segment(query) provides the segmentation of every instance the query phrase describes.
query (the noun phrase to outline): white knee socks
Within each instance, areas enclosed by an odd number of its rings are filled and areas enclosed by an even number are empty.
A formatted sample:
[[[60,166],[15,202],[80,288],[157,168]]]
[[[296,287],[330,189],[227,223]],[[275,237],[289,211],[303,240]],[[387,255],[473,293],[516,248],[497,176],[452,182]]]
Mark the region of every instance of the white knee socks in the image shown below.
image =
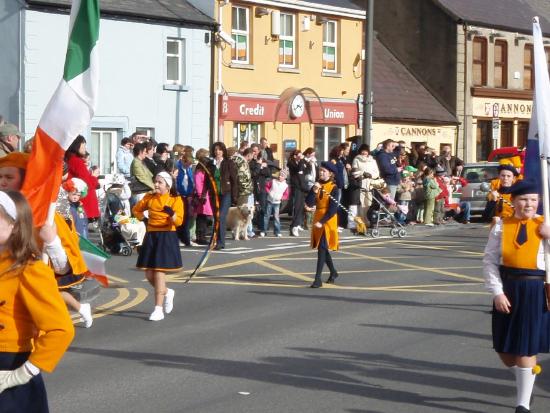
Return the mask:
[[[530,401],[534,385],[536,375],[533,373],[532,368],[523,368],[514,366],[510,368],[515,375],[516,379],[516,383],[517,399],[516,406],[522,406],[529,410],[530,408]]]

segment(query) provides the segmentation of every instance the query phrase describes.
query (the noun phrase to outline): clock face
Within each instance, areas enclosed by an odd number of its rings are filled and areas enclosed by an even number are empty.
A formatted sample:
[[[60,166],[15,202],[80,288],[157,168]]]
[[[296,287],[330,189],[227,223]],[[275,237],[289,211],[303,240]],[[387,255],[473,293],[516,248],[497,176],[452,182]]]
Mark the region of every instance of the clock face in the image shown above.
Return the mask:
[[[292,100],[290,106],[290,113],[293,118],[298,118],[302,116],[304,112],[305,108],[305,103],[304,98],[300,95],[296,95]]]

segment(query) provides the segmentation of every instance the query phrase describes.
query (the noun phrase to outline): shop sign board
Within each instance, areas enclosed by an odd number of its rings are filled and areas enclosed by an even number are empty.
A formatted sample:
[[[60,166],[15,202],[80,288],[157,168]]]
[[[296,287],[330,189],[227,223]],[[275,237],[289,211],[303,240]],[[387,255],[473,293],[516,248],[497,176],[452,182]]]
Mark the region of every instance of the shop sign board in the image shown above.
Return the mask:
[[[532,101],[513,99],[499,99],[474,97],[472,100],[473,110],[472,112],[474,117],[497,118],[531,118],[532,110]]]

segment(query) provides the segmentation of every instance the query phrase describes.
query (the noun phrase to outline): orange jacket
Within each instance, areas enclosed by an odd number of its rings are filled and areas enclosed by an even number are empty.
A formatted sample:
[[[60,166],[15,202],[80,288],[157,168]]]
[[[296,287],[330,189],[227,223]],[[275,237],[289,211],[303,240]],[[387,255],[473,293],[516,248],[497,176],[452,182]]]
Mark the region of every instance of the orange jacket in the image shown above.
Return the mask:
[[[324,222],[322,228],[318,228],[314,225],[312,226],[310,247],[314,249],[318,248],[323,234],[325,235],[329,250],[338,250],[339,246],[338,223],[337,213]],[[322,184],[322,192],[321,190],[315,195],[316,207],[313,220],[313,224],[320,222],[328,211],[330,206],[334,201],[330,199],[328,195],[332,192],[336,185],[332,182],[327,182]]]
[[[43,371],[52,372],[69,346],[74,336],[74,328],[67,309],[59,293],[53,272],[47,265],[40,261],[28,263],[25,267],[6,272],[13,263],[7,252],[2,252],[0,256],[0,352],[32,352],[28,360]]]
[[[147,231],[175,231],[177,227],[183,223],[184,213],[183,204],[180,196],[175,197],[168,194],[161,195],[157,193],[149,193],[143,197],[143,199],[136,204],[133,209],[134,215],[140,220],[144,220],[144,211],[148,211],[148,216]],[[176,215],[176,219],[174,220],[162,209],[167,206],[173,209]]]

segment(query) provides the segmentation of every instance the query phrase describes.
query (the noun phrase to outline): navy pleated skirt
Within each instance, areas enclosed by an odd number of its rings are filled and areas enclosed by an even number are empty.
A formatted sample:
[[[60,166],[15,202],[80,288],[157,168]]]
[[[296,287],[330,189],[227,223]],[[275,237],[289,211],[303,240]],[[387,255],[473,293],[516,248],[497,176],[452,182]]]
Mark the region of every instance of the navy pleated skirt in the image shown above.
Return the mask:
[[[503,281],[504,293],[511,303],[511,314],[500,313],[493,307],[492,323],[493,347],[498,353],[508,353],[520,356],[533,356],[539,353],[550,353],[550,314],[547,310],[543,280],[516,280],[511,279]]]
[[[26,384],[7,389],[0,394],[0,412],[5,413],[49,413],[46,391],[43,380],[40,374],[33,378]],[[21,366],[28,358],[30,353],[8,353],[0,352],[0,370],[13,370]]]
[[[151,269],[161,271],[175,271],[182,268],[182,260],[179,245],[179,240],[175,231],[152,231],[146,233],[139,254],[136,266],[142,269]]]

